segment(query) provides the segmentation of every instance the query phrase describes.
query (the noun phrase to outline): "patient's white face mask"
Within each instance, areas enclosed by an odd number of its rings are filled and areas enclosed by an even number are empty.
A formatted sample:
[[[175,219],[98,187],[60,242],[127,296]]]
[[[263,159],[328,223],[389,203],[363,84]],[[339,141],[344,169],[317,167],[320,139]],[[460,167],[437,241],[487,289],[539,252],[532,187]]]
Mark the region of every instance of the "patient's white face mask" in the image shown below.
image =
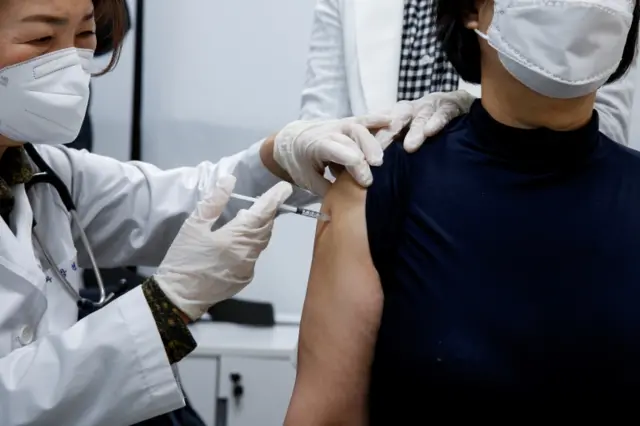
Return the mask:
[[[91,77],[89,70],[93,54],[93,50],[70,48],[50,53],[0,70],[0,134],[18,142],[30,142],[36,144],[63,144],[72,142],[78,135],[86,113],[89,99],[89,85]]]
[[[486,34],[476,31],[483,38],[496,50],[503,65],[515,78],[534,91],[552,98],[575,98],[594,92],[605,83],[618,67],[631,25],[634,5],[632,0],[495,0],[493,20]]]

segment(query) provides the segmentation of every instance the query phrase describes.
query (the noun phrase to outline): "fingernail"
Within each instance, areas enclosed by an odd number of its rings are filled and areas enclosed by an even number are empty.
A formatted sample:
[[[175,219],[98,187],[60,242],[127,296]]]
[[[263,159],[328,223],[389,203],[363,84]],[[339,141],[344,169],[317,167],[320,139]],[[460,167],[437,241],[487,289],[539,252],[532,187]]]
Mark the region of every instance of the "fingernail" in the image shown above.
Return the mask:
[[[383,156],[379,156],[381,157],[376,157],[371,160],[370,165],[375,166],[381,166],[383,163]]]
[[[421,135],[413,129],[407,133],[407,134],[404,139],[404,143],[405,145],[410,144],[415,144],[415,142]]]
[[[403,144],[405,151],[410,152],[415,152],[417,149],[421,144],[420,140],[419,138],[414,136],[415,137],[406,137]]]
[[[409,142],[405,141],[404,148],[406,152],[410,153],[414,153],[419,147],[419,145],[414,142],[416,141],[411,141]]]
[[[360,173],[359,176],[358,181],[361,185],[365,187],[369,187],[372,184],[373,180],[373,176],[369,173]]]

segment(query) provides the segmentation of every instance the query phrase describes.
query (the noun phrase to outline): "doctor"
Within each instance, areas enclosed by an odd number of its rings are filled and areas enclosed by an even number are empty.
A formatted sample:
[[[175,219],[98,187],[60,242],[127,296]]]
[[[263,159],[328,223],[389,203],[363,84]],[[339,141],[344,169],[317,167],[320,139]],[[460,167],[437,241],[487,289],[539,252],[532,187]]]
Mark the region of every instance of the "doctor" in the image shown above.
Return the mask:
[[[461,81],[448,61],[436,36],[435,9],[436,2],[429,0],[317,0],[308,64],[307,81],[303,92],[302,119],[336,118],[394,109],[396,118],[387,132],[377,135],[383,144],[388,143],[393,135],[412,118],[415,125],[405,139],[405,148],[414,152],[423,142],[425,128],[429,133],[440,128],[457,115],[468,110],[475,97],[480,96],[480,87]],[[635,63],[632,72],[614,83],[603,87],[597,92],[596,105],[600,119],[600,130],[615,141],[628,145],[629,124],[635,86]],[[432,117],[429,127],[422,126],[433,113],[434,99],[449,104]],[[427,97],[425,102],[418,100],[428,93],[434,93],[435,97]],[[464,90],[450,92],[459,88]]]
[[[184,399],[171,367],[196,347],[185,324],[198,318],[208,307],[235,294],[250,282],[257,258],[268,243],[277,207],[292,194],[292,187],[279,179],[286,179],[322,194],[330,184],[321,177],[326,163],[342,164],[363,186],[372,182],[368,164],[381,162],[382,148],[368,130],[390,123],[392,117],[370,117],[322,122],[294,122],[276,135],[216,164],[204,162],[195,167],[164,171],[145,163],[128,163],[59,146],[75,139],[87,110],[90,76],[87,70],[95,48],[95,19],[112,22],[116,48],[122,38],[123,0],[1,0],[0,5],[0,229],[0,422],[1,426],[48,425],[129,425],[181,407]],[[113,267],[123,265],[160,265],[157,276],[77,323],[78,267]],[[226,207],[231,190],[248,195],[265,195],[248,210],[237,212]],[[303,204],[314,200],[306,191],[296,189],[289,203]],[[44,171],[49,180],[42,182]]]

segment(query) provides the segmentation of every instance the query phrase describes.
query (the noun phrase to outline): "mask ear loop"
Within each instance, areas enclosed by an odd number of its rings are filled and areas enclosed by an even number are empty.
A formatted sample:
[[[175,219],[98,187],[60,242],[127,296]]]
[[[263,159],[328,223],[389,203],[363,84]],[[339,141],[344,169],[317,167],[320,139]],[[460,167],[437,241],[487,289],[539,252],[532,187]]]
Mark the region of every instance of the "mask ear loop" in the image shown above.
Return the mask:
[[[479,30],[477,28],[473,30],[478,36],[482,38],[490,44],[493,48],[493,46],[491,43],[487,34],[483,33]]]

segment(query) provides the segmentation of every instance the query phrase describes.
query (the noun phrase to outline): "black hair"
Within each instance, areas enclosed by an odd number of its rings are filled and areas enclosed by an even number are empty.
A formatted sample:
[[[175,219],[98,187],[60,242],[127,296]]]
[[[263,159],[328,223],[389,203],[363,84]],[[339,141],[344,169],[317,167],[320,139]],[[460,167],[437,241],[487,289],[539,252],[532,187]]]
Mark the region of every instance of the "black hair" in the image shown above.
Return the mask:
[[[479,84],[481,80],[481,58],[480,47],[476,33],[465,26],[465,19],[468,15],[477,13],[476,0],[437,0],[437,27],[438,37],[450,62],[462,79],[470,83]],[[616,71],[612,74],[607,83],[615,82],[626,74],[633,62],[637,52],[638,30],[640,15],[640,0],[635,0],[632,23],[623,52],[622,58]]]

